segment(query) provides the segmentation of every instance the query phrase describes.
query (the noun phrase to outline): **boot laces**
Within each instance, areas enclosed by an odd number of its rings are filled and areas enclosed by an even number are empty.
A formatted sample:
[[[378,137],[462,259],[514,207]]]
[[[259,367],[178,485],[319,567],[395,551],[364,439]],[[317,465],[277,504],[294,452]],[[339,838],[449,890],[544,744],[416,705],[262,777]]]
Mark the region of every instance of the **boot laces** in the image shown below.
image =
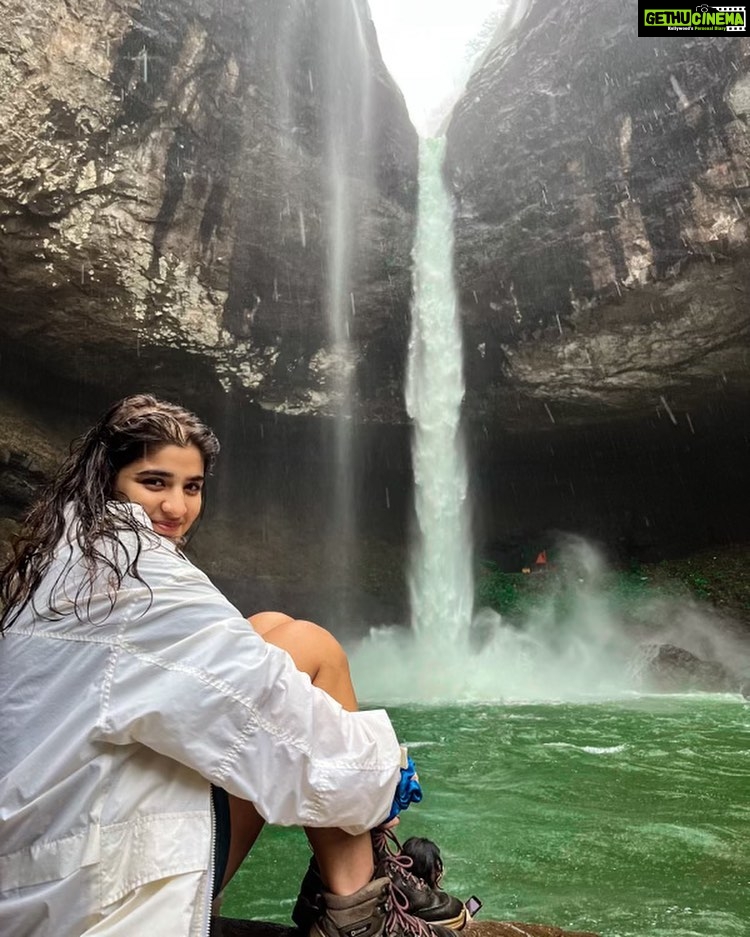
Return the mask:
[[[384,830],[379,828],[372,831],[373,847],[384,872],[393,882],[393,875],[399,876],[414,887],[422,891],[427,889],[427,883],[411,871],[413,860],[401,852],[401,846],[395,834],[390,830]]]
[[[402,890],[391,881],[389,889],[389,897],[386,903],[386,925],[385,932],[388,937],[400,937],[400,935],[408,935],[408,937],[434,937],[434,933],[428,924],[421,919],[409,913],[409,900]]]

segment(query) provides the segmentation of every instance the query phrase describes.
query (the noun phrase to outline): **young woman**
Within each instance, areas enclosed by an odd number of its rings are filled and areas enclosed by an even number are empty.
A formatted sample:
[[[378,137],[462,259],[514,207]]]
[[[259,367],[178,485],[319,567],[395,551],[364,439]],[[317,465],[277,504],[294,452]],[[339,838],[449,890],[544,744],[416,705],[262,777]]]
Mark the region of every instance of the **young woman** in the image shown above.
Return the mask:
[[[334,638],[315,625],[271,612],[246,621],[179,549],[203,507],[205,481],[219,449],[214,435],[193,414],[144,394],[121,400],[85,435],[30,514],[14,558],[0,574],[0,706],[0,932],[5,937],[127,937],[152,931],[164,937],[207,935],[212,898],[242,860],[265,821],[305,826],[323,882],[323,902],[309,929],[317,937],[343,937],[354,921],[366,924],[367,935],[446,937],[442,930],[394,907],[390,878],[375,875],[370,830],[388,818],[402,770],[402,753],[385,711],[357,712],[345,655]]]

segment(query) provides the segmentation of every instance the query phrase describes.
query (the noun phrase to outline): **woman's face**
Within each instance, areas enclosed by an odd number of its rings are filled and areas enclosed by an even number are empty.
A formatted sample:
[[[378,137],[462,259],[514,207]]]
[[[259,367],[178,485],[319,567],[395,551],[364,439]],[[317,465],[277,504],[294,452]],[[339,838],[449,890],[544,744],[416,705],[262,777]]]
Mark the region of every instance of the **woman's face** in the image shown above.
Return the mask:
[[[185,536],[200,513],[204,480],[204,462],[200,450],[193,444],[184,447],[168,444],[127,465],[116,474],[114,485],[115,495],[121,499],[142,505],[152,523],[155,532],[171,540],[178,542]]]

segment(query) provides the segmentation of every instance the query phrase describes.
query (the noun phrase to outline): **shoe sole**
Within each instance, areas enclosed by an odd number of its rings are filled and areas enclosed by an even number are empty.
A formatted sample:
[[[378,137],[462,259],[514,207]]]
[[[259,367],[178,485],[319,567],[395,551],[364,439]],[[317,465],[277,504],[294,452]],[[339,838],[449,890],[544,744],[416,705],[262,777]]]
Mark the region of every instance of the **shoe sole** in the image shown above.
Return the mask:
[[[420,919],[429,925],[435,924],[453,930],[461,930],[465,927],[469,920],[468,912],[464,906],[458,915],[451,919],[429,920],[422,918]],[[419,917],[418,913],[416,916]]]

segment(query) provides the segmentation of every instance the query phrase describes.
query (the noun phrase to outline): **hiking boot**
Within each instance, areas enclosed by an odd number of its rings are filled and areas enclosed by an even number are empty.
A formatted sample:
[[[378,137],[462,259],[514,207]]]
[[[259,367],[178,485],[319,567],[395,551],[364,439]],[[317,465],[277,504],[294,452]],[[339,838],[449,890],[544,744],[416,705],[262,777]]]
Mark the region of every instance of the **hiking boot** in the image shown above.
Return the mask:
[[[437,924],[452,930],[461,930],[470,919],[463,901],[431,884],[412,872],[413,860],[402,852],[398,839],[392,831],[379,828],[372,832],[373,846],[376,864],[375,875],[386,875],[391,881],[395,889],[405,897],[408,913],[417,917],[430,924]]]
[[[470,919],[465,906],[461,900],[429,884],[409,871],[413,861],[407,856],[401,854],[400,846],[394,834],[378,829],[372,831],[373,848],[375,863],[375,876],[389,878],[399,898],[399,904],[405,913],[415,916],[429,923],[453,930],[461,930]],[[316,919],[322,916],[326,908],[324,897],[325,887],[320,876],[317,861],[312,857],[300,887],[300,891],[292,915],[292,920],[302,933],[307,933]]]
[[[430,924],[438,924],[451,930],[461,930],[471,919],[462,900],[432,885],[411,871],[412,859],[402,853],[400,843],[393,832],[379,828],[372,830],[372,845],[375,862],[375,875],[389,878],[400,898],[399,905],[407,914],[411,914]],[[315,921],[323,915],[326,907],[324,897],[325,887],[314,855],[303,878],[291,918],[304,935],[309,931]]]
[[[384,876],[373,880],[352,895],[338,896],[327,892],[323,894],[324,912],[311,926],[307,937],[451,937],[452,932],[437,925],[427,924],[422,920],[407,913],[400,902],[389,878]]]

